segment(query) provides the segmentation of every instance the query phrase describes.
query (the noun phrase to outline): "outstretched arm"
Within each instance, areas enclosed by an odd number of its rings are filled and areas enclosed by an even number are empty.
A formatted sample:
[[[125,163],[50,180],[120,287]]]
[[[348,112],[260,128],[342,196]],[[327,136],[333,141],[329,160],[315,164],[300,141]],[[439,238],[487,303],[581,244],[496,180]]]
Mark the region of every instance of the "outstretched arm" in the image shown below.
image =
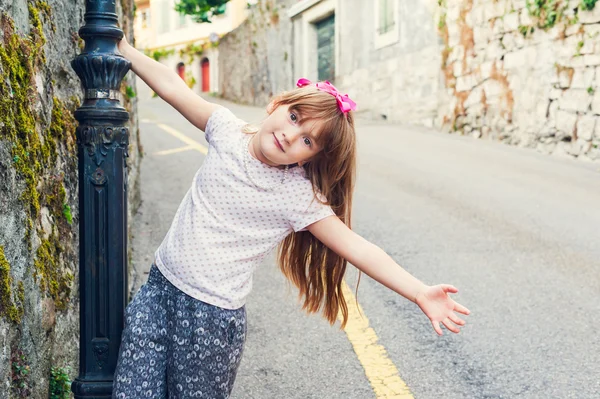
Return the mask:
[[[178,111],[195,126],[204,131],[208,119],[214,110],[220,106],[209,102],[193,92],[181,78],[173,71],[164,65],[145,55],[130,45],[124,37],[119,43],[118,48],[122,55],[132,63],[132,70],[155,92]]]
[[[452,332],[459,333],[458,327],[466,323],[454,313],[470,314],[469,310],[451,299],[447,294],[459,292],[456,288],[450,285],[444,284],[433,286],[427,286],[406,271],[379,247],[371,243],[352,231],[337,216],[330,216],[308,226],[308,230],[325,245],[363,272],[390,289],[417,304],[430,320],[434,329],[438,334],[442,336],[441,323]]]

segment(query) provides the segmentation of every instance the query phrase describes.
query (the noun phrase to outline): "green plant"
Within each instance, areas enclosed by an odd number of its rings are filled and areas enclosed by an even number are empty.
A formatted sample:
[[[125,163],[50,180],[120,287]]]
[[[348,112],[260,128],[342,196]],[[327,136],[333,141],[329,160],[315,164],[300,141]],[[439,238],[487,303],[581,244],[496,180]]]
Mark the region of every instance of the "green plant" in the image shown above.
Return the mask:
[[[576,52],[575,56],[581,56],[581,50],[584,46],[585,44],[583,40],[582,40],[577,43]]]
[[[594,9],[596,4],[597,0],[582,0],[581,3],[581,7],[585,10],[590,11]]]
[[[127,86],[126,89],[126,96],[130,99],[135,97],[137,95],[131,86]]]
[[[30,368],[26,355],[20,350],[13,352],[11,359],[12,371],[12,381],[11,388],[13,395],[19,398],[26,398],[31,395],[30,378]]]
[[[157,49],[159,50],[150,51],[146,52],[146,55],[150,56],[152,58],[157,61],[159,61],[163,58],[168,56],[174,54],[174,50],[172,49],[166,50],[168,49]]]
[[[70,370],[69,368],[52,367],[50,371],[49,392],[49,399],[68,399],[70,394],[70,388],[71,382],[68,374]]]
[[[180,0],[175,6],[175,11],[183,15],[190,15],[195,22],[202,23],[210,23],[213,16],[219,15],[225,13],[226,5],[230,0]]]
[[[568,6],[568,2],[563,2],[560,0],[526,0],[526,5],[529,15],[536,17],[538,21],[537,24],[540,29],[551,29],[562,17],[564,12]]]
[[[590,87],[587,88],[587,90],[588,94],[593,95],[595,93],[595,89],[594,88],[590,86]]]

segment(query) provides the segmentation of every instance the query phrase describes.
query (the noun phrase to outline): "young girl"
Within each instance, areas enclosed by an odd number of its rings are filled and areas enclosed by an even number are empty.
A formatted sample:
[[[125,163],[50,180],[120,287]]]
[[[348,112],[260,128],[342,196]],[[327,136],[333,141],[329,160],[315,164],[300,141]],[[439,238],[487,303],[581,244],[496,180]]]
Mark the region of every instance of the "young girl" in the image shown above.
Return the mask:
[[[126,321],[114,383],[113,398],[229,398],[242,354],[246,331],[245,301],[252,288],[252,274],[267,254],[278,245],[278,259],[282,271],[299,289],[307,312],[321,312],[332,325],[341,311],[344,327],[348,313],[341,287],[347,262],[399,294],[416,303],[430,320],[435,331],[441,335],[440,323],[455,334],[464,323],[455,313],[469,314],[468,310],[447,296],[458,291],[450,285],[427,286],[409,274],[381,249],[354,233],[350,228],[352,197],[355,175],[355,135],[353,118],[354,102],[328,82],[312,83],[305,79],[299,79],[297,89],[279,95],[267,107],[268,116],[258,128],[251,128],[225,108],[208,102],[193,93],[176,73],[141,53],[122,39],[118,50],[132,62],[132,69],[162,98],[205,133],[210,150],[179,207],[169,230],[156,252],[148,280],[125,310]]]

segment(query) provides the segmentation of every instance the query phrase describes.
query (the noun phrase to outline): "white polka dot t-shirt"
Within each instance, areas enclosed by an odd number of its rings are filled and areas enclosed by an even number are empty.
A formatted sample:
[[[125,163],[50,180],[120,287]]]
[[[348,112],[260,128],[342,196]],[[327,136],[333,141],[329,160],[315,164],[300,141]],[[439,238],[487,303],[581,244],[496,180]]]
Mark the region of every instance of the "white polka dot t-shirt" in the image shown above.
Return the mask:
[[[229,309],[241,308],[251,290],[253,272],[267,254],[272,251],[290,232],[303,230],[308,225],[334,214],[330,207],[316,200],[311,184],[301,167],[290,168],[283,182],[284,170],[264,164],[248,154],[248,145],[251,135],[243,133],[240,129],[247,123],[235,117],[227,108],[217,108],[208,119],[205,133],[209,146],[208,154],[193,180],[192,185],[180,204],[170,228],[155,254],[155,265],[171,283],[190,296],[213,305]]]

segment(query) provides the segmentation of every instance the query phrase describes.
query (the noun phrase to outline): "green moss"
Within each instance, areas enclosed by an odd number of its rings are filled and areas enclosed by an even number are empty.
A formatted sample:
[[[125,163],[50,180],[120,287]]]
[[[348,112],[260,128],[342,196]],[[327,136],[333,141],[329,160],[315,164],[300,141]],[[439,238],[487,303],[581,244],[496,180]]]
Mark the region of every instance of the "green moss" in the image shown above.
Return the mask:
[[[21,321],[23,315],[24,293],[23,283],[19,281],[16,297],[13,299],[12,288],[12,278],[10,274],[10,265],[7,260],[4,253],[4,247],[0,246],[0,315],[7,318],[13,322],[19,324]]]
[[[46,142],[51,144],[55,149],[57,140],[63,140],[67,147],[67,151],[71,154],[76,155],[76,131],[77,123],[72,113],[65,105],[65,104],[56,97],[54,97],[51,123],[46,135]],[[55,153],[52,161],[56,161],[56,153]],[[80,101],[77,98],[77,107]]]
[[[54,171],[61,147],[70,154],[66,160],[73,162],[66,167],[70,170],[76,170],[76,122],[71,111],[60,99],[54,97],[50,123],[43,119],[43,114],[36,114],[34,110],[38,97],[35,81],[36,72],[45,62],[43,47],[46,40],[43,35],[42,14],[48,21],[51,11],[46,2],[33,0],[29,2],[30,34],[22,38],[15,31],[13,21],[4,14],[0,15],[0,20],[4,33],[3,40],[0,44],[0,138],[11,143],[11,158],[19,180],[25,184],[20,198],[26,213],[25,239],[30,250],[32,249],[32,234],[39,223],[41,206],[47,206],[55,222],[51,236],[38,248],[34,262],[34,277],[39,280],[41,291],[50,295],[54,300],[58,309],[66,308],[71,288],[72,274],[60,264],[60,255],[64,251],[58,239],[69,232],[72,217],[63,182],[63,176],[57,177]],[[3,266],[2,293],[3,313],[17,323],[23,311],[4,298],[11,299],[9,274],[3,272],[10,269],[7,264]],[[23,304],[24,290],[21,282],[14,301]],[[77,108],[81,103],[76,96],[70,100]],[[42,237],[45,233],[40,231],[38,235]]]
[[[32,100],[36,96],[34,73],[34,68],[40,61],[40,51],[43,40],[39,42],[34,41],[36,28],[32,28],[32,36],[28,38],[20,38],[18,34],[14,33],[14,23],[2,14],[1,19],[5,30],[4,45],[0,47],[0,62],[3,70],[0,78],[0,135],[5,139],[12,141],[12,157],[14,166],[25,183],[25,187],[21,199],[26,205],[26,211],[31,217],[35,218],[39,215],[40,207],[36,176],[41,172],[42,166],[39,161],[43,156],[40,139],[36,131],[36,118],[34,114]],[[34,23],[40,22],[35,13],[32,19]]]
[[[55,305],[58,310],[64,310],[69,302],[69,297],[71,289],[71,284],[73,280],[73,275],[67,271],[63,271],[59,263],[60,255],[64,250],[54,228],[52,233],[48,239],[44,239],[37,251],[37,255],[34,264],[35,268],[34,277],[39,284],[42,291],[50,295],[54,301]]]

